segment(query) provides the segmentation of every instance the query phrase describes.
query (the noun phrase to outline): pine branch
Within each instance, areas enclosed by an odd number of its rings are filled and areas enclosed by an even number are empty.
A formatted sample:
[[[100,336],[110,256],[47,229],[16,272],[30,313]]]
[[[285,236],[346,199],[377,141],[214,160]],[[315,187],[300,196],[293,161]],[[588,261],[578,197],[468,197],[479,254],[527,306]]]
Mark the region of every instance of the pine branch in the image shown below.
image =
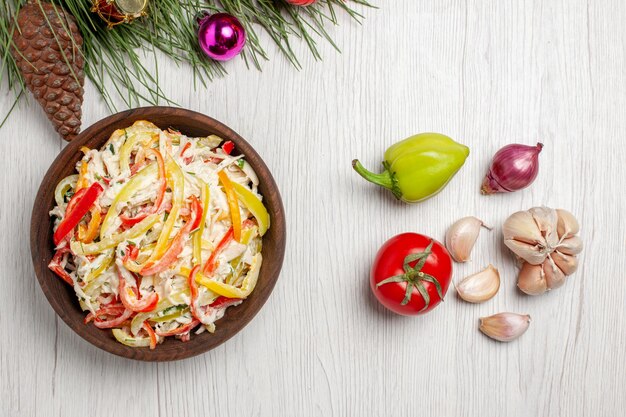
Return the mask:
[[[261,69],[261,62],[269,59],[260,39],[259,32],[264,30],[288,60],[298,69],[300,64],[292,46],[293,39],[304,41],[315,59],[322,59],[316,43],[319,38],[324,39],[339,51],[326,27],[338,24],[337,8],[359,23],[363,17],[344,0],[319,0],[316,4],[306,7],[296,7],[288,5],[281,0],[149,0],[148,16],[127,24],[121,24],[110,30],[98,15],[90,11],[90,3],[86,0],[49,0],[63,7],[75,17],[84,41],[82,50],[85,58],[85,73],[96,87],[111,110],[116,110],[115,102],[121,99],[127,108],[145,104],[172,103],[159,85],[157,50],[164,53],[180,66],[190,66],[196,87],[198,81],[204,86],[216,77],[224,76],[227,72],[218,62],[208,59],[199,48],[196,33],[196,16],[203,10],[228,12],[238,17],[247,31],[247,43],[242,55],[246,65]],[[4,0],[0,5],[0,85],[6,84],[18,100],[26,89],[24,81],[10,52],[14,17],[26,0]],[[365,0],[350,0],[353,4],[365,7],[373,7]],[[107,80],[111,81],[114,91],[106,91]],[[144,64],[146,59],[154,65],[154,70]]]

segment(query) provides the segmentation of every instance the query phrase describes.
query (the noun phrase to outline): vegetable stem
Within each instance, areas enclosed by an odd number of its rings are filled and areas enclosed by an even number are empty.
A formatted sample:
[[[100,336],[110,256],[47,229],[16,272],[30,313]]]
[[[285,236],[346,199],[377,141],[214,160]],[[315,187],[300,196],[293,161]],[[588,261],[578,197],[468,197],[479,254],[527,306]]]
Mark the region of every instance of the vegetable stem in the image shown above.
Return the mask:
[[[353,169],[360,175],[365,179],[370,182],[391,190],[397,198],[401,198],[401,193],[397,186],[393,172],[392,174],[386,166],[385,170],[381,174],[376,174],[364,168],[362,164],[356,159],[352,161]]]

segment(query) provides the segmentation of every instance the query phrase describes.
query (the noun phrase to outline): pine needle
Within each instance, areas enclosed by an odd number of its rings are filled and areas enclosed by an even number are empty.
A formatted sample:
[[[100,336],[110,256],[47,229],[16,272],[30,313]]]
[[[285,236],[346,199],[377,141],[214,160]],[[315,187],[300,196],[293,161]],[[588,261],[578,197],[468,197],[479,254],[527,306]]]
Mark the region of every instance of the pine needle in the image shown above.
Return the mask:
[[[261,63],[269,58],[260,40],[259,31],[266,32],[282,53],[297,68],[301,67],[292,45],[293,39],[305,42],[314,58],[318,61],[322,58],[317,46],[317,39],[325,39],[339,52],[338,46],[327,31],[327,25],[338,25],[337,8],[359,23],[363,17],[349,3],[363,7],[374,7],[364,0],[319,0],[316,4],[306,7],[295,7],[287,4],[282,0],[150,0],[146,16],[128,24],[122,24],[109,29],[97,14],[90,11],[91,5],[88,0],[49,0],[54,4],[62,6],[75,17],[84,41],[82,49],[85,60],[85,73],[96,87],[107,105],[112,111],[116,110],[116,102],[122,101],[126,107],[163,103],[174,104],[160,87],[157,50],[165,54],[179,66],[190,66],[195,88],[198,82],[203,86],[215,78],[224,76],[226,72],[222,65],[206,57],[198,46],[196,31],[196,19],[203,10],[211,12],[223,11],[235,15],[243,24],[247,32],[247,41],[242,57],[246,65],[261,69]],[[11,108],[10,113],[26,89],[23,78],[10,52],[14,27],[12,23],[20,8],[27,0],[3,0],[0,5],[0,85],[6,85],[14,92],[16,101]],[[107,91],[105,86],[110,80],[114,91]],[[150,62],[152,66],[146,66],[145,62]]]

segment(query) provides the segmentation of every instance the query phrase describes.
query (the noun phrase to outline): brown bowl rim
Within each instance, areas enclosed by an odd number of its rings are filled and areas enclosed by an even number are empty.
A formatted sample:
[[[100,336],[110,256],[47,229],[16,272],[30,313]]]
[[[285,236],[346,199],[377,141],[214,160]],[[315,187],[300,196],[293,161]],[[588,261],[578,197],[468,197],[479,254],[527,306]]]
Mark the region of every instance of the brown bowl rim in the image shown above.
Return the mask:
[[[181,108],[161,106],[151,106],[127,110],[103,118],[83,131],[57,155],[41,181],[33,207],[30,232],[30,245],[32,261],[37,279],[43,292],[56,314],[79,336],[93,345],[118,356],[136,360],[157,362],[178,360],[192,357],[211,350],[225,342],[244,328],[263,307],[277,282],[284,258],[286,239],[286,222],[282,200],[278,187],[269,169],[259,155],[249,143],[228,126],[202,113]],[[150,120],[161,128],[175,126],[185,135],[184,123],[191,120],[202,125],[199,129],[205,128],[205,135],[216,134],[226,140],[232,140],[235,144],[235,149],[244,154],[262,180],[259,186],[273,221],[268,233],[273,233],[276,250],[271,262],[264,256],[260,279],[265,277],[264,269],[272,267],[269,275],[247,300],[239,306],[229,308],[224,318],[216,322],[218,328],[214,334],[204,333],[192,336],[190,341],[185,343],[169,338],[154,350],[128,347],[116,341],[109,330],[103,330],[83,324],[84,314],[80,309],[74,292],[46,267],[55,252],[51,241],[52,227],[48,213],[54,206],[54,187],[62,176],[53,177],[55,172],[64,170],[60,164],[72,166],[70,172],[74,171],[74,165],[80,157],[80,147],[98,142],[97,147],[102,146],[116,128],[130,126],[135,120]],[[67,301],[56,295],[54,289],[59,290],[60,285],[71,295],[72,307],[81,313],[81,319],[77,321],[75,312],[68,308]],[[181,118],[181,124],[157,122],[161,118]],[[221,327],[220,322],[231,317],[228,328]],[[43,229],[48,238],[44,244],[39,237]],[[240,308],[253,301],[244,314],[240,314]],[[264,239],[264,252],[267,235]]]

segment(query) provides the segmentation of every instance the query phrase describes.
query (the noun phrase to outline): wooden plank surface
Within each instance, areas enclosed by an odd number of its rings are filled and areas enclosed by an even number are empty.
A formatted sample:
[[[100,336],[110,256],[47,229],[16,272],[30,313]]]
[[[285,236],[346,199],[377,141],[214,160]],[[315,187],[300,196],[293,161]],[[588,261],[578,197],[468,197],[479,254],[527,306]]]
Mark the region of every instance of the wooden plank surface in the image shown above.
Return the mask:
[[[28,246],[29,221],[35,193],[44,172],[62,147],[35,102],[23,102],[0,133],[1,174],[0,239],[0,410],[1,416],[219,416],[347,416],[429,415],[452,416],[622,416],[626,407],[626,355],[626,310],[624,191],[626,139],[626,4],[621,0],[523,0],[519,1],[399,0],[376,3],[380,10],[364,10],[366,19],[361,27],[342,16],[342,25],[330,31],[344,51],[340,56],[321,43],[324,62],[314,62],[298,44],[304,69],[296,71],[273,48],[262,72],[246,69],[242,61],[228,62],[229,77],[212,82],[207,89],[194,91],[188,69],[165,59],[160,63],[162,86],[179,104],[219,119],[246,137],[266,160],[282,190],[288,222],[288,247],[281,279],[265,308],[244,331],[217,349],[194,359],[164,364],[138,363],[114,357],[87,344],[54,316],[34,278]],[[376,304],[368,289],[368,271],[378,247],[396,232],[419,231],[442,239],[448,225],[464,215],[475,215],[497,227],[481,235],[470,264],[455,267],[455,281],[492,263],[500,268],[504,284],[496,298],[480,306],[461,303],[452,289],[444,304],[423,318],[404,318],[391,315]],[[522,295],[515,289],[516,273],[514,259],[501,242],[501,224],[511,212],[543,204],[570,209],[580,220],[585,247],[579,271],[559,290],[536,299]],[[461,172],[439,196],[416,206],[403,205],[359,179],[351,170],[350,161],[357,156],[367,167],[377,167],[388,144],[421,131],[440,131],[471,147],[471,155]],[[529,190],[486,198],[477,193],[491,155],[501,146],[513,141],[530,143],[544,141],[539,178]],[[528,333],[512,344],[495,343],[478,333],[478,317],[501,311],[528,313],[534,318]],[[84,127],[109,114],[92,85],[88,85],[83,120]],[[0,115],[9,109],[13,96],[2,96]]]

